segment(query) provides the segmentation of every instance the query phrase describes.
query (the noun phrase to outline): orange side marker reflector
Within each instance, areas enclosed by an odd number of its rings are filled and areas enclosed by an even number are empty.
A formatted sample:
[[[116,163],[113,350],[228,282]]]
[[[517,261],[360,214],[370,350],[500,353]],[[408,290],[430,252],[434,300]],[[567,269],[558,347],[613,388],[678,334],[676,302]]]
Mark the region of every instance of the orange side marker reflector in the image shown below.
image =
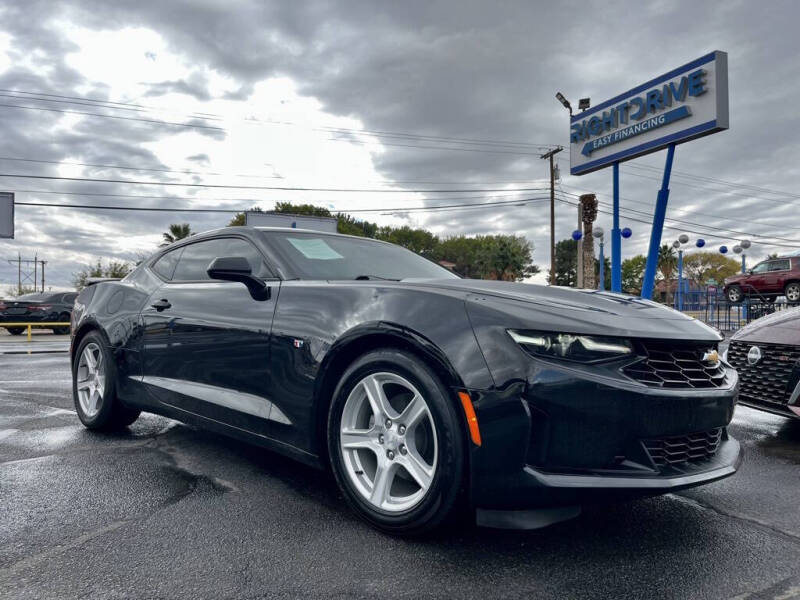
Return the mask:
[[[471,439],[474,444],[481,447],[481,437],[477,418],[469,394],[466,392],[458,392],[467,421]]]

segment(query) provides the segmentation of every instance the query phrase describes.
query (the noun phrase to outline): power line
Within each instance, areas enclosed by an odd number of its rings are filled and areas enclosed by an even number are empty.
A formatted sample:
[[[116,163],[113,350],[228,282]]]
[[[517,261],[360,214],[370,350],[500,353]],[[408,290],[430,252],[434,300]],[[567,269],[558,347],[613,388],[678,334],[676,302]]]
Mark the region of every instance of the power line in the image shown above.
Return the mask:
[[[117,165],[113,165],[65,161],[61,161],[15,157],[0,156],[0,160],[6,161],[61,165],[90,167],[95,168],[104,168],[122,170],[126,170],[195,175],[229,176],[240,177],[247,177],[269,179],[283,179],[283,177],[275,175],[271,176],[261,175],[233,174],[205,171],[176,170],[140,167]]]
[[[756,222],[751,219],[747,220],[696,211],[686,211],[685,209],[678,207],[677,210],[682,211],[686,215],[693,215],[704,216],[718,219],[728,221],[738,222],[772,228],[773,224],[760,222]],[[619,197],[623,200],[648,207],[654,210],[654,204],[623,197]],[[781,228],[800,231],[800,228],[788,226],[781,223]],[[564,184],[560,184],[560,187],[566,187],[572,189],[582,189],[577,187]],[[561,190],[565,194],[579,198],[579,194],[577,194]],[[597,196],[609,197],[608,194],[596,193]]]
[[[440,193],[503,192],[520,192],[537,191],[543,188],[517,188],[513,189],[503,188],[477,189],[446,189],[442,190],[418,189],[366,189],[344,188],[323,188],[280,186],[253,186],[222,184],[207,184],[151,181],[72,177],[20,174],[0,173],[0,177],[49,180],[75,181],[97,183],[113,183],[135,185],[150,185],[226,189],[243,189],[289,191],[318,191],[322,192],[375,193]]]
[[[710,234],[708,231],[698,231],[683,227],[677,227],[664,225],[664,228],[676,231],[692,233],[705,236],[712,235],[719,235],[718,231],[712,230]],[[800,241],[796,241],[794,245],[785,244],[769,241],[768,244],[780,247],[795,248],[800,247]],[[638,219],[634,217],[625,216],[626,219],[635,222],[652,225],[652,221]],[[561,198],[556,198],[561,202],[574,207],[578,207],[578,204],[569,200]],[[612,212],[605,210],[598,209],[598,212],[609,215],[613,214]],[[719,237],[732,237],[727,235],[723,235]]]
[[[191,201],[202,200],[228,202],[238,201],[243,202],[273,202],[275,199],[253,198],[203,198],[195,196],[174,196],[152,195],[115,194],[103,193],[58,191],[52,190],[25,190],[17,189],[15,190],[8,190],[18,194],[25,193],[58,195],[115,198],[175,200],[182,200]],[[470,199],[487,198],[487,195],[475,195],[441,196],[436,198],[436,200],[461,200]],[[496,197],[503,198],[513,195],[518,195],[522,192],[512,192],[510,193],[498,193],[489,197],[490,198]],[[318,202],[326,202],[323,200],[314,200]],[[536,188],[542,190],[547,188]]]
[[[19,105],[4,103],[0,103],[0,107],[53,112],[114,119],[152,124],[220,131],[226,133],[230,130],[225,128],[195,123],[185,123],[137,117],[131,117],[65,109]],[[392,143],[381,141],[381,145],[386,146],[403,147],[420,149],[476,152],[485,153],[522,155],[533,155],[538,156],[539,152],[528,152],[504,150],[493,150],[482,148],[462,148],[447,146],[429,146]],[[327,138],[328,141],[345,142],[352,144],[367,145],[368,142],[344,138],[337,138]],[[318,131],[330,132],[330,130],[321,128],[319,129],[309,128]],[[360,134],[359,130],[354,130],[353,134]],[[295,124],[289,123],[279,123],[272,124]]]
[[[550,148],[556,144],[540,144],[525,142],[472,138],[464,138],[390,131],[368,130],[326,126],[312,127],[289,121],[266,120],[255,118],[240,119],[247,123],[257,123],[271,125],[284,125],[306,127],[313,130],[337,133],[351,133],[376,137],[389,137],[413,139],[428,141],[477,145],[516,147],[534,149]],[[42,96],[93,103],[86,105],[99,106],[114,110],[126,110],[171,112],[177,114],[177,111],[151,106],[94,99],[86,97],[72,96],[0,88],[0,92],[4,92],[34,96]],[[188,118],[199,118],[205,120],[224,121],[226,116],[216,113],[205,113],[195,112],[190,114]],[[33,100],[56,102],[60,100],[49,100],[45,98],[29,98]],[[118,106],[103,106],[111,104]]]
[[[682,178],[692,178],[702,180],[702,177],[688,174],[676,176],[674,171],[673,176],[670,183],[721,194],[738,196],[752,200],[762,200],[768,202],[780,204],[785,204],[785,200],[755,196],[751,193],[744,193],[727,190],[722,190],[679,180]],[[712,184],[723,185],[735,189],[753,189],[775,195],[782,195],[792,198],[800,198],[800,194],[794,194],[787,192],[780,192],[743,184],[737,184],[720,180],[712,180]],[[636,169],[641,168],[651,169],[656,172],[660,172],[660,169],[643,165],[627,164],[626,165],[626,174],[636,177],[660,182],[662,180],[658,177],[652,177],[627,170],[629,168]]]
[[[189,208],[167,207],[137,207],[101,205],[46,203],[22,202],[15,202],[15,205],[38,207],[101,210],[156,212],[223,213],[235,213],[246,212],[250,208],[233,208],[229,209],[215,208]],[[375,209],[330,209],[335,212],[354,213],[389,212],[432,212],[456,208],[480,207],[484,208],[516,205],[550,199],[546,197],[536,197],[532,198],[515,199],[493,202],[445,205],[430,207],[394,207]]]
[[[0,103],[0,107],[53,112],[68,114],[73,114],[130,121],[141,122],[164,125],[211,130],[226,132],[226,129],[218,127],[198,124],[174,122],[152,119],[147,119],[135,117],[129,117],[117,115],[112,115],[82,111],[44,107],[37,107]]]

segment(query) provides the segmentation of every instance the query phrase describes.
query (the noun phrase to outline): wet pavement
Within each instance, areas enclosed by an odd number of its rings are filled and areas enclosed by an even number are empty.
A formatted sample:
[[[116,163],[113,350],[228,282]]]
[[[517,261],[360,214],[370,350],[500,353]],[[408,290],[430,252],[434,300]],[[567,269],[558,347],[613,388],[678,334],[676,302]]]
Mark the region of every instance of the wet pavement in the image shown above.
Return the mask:
[[[83,429],[73,411],[66,353],[0,356],[0,598],[291,598],[300,597],[495,598],[800,598],[800,423],[739,406],[730,432],[745,445],[745,463],[735,477],[679,494],[588,509],[577,519],[534,532],[500,531],[461,526],[420,541],[398,540],[373,531],[349,513],[330,476],[259,449],[153,415],[143,415],[127,432],[100,435]]]

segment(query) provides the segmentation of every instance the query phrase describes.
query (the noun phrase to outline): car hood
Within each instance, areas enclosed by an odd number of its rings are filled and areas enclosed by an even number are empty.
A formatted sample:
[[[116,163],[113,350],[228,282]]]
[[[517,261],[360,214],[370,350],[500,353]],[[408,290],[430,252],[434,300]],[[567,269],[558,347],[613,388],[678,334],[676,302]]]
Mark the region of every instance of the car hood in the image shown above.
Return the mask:
[[[731,340],[783,344],[800,344],[800,307],[778,311],[756,320],[737,331]]]
[[[733,283],[739,282],[746,279],[750,275],[746,274],[740,273],[724,278],[724,284],[727,285]]]
[[[498,281],[464,279],[420,282],[415,285],[465,292],[466,298],[471,305],[470,314],[483,307],[488,310],[505,312],[509,327],[520,327],[579,333],[589,333],[619,336],[709,340],[718,340],[722,337],[713,329],[691,317],[657,303],[628,295],[602,291]]]

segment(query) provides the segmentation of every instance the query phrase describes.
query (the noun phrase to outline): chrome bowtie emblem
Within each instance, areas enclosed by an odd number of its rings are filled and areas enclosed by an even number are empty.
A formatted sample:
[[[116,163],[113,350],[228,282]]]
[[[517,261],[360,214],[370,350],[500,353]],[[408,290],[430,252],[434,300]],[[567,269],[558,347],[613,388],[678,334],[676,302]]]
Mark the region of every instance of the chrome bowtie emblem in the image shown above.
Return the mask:
[[[757,346],[752,346],[749,350],[747,356],[747,361],[749,365],[755,365],[761,360],[762,356],[761,349]]]
[[[715,350],[705,351],[701,361],[706,362],[717,363],[719,360],[719,353]]]

